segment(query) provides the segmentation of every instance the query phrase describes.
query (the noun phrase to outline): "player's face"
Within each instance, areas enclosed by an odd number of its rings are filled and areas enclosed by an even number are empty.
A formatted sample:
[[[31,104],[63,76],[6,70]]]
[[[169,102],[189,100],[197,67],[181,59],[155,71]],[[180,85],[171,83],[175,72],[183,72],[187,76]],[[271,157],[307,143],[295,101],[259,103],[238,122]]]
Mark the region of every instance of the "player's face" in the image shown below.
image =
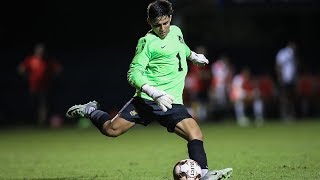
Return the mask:
[[[164,39],[166,37],[170,30],[170,25],[172,17],[171,15],[169,16],[162,16],[153,21],[148,20],[148,22],[154,32],[162,39]]]

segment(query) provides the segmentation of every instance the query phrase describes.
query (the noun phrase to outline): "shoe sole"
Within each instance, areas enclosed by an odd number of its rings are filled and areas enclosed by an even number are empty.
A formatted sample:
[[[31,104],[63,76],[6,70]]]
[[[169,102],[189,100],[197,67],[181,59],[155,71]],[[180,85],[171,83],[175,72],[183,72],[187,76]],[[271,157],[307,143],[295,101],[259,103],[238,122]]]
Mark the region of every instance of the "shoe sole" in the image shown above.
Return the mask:
[[[76,106],[72,106],[71,109],[70,107],[66,114],[67,117],[70,118],[74,118],[77,116],[72,115],[74,111],[77,111],[75,110],[79,109],[79,105],[74,105]]]

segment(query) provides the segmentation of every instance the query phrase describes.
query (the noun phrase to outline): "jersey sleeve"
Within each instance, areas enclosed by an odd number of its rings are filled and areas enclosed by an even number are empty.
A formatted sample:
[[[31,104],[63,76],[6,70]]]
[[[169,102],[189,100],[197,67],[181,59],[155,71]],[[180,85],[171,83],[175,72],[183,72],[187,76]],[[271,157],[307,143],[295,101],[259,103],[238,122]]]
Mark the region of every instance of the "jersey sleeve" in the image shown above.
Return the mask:
[[[185,43],[184,42],[185,46],[186,55],[187,59],[190,55],[191,53],[191,51],[187,44]]]
[[[145,37],[141,37],[143,38],[140,38],[136,47],[136,50],[135,55],[131,63],[130,64],[129,69],[127,75],[127,79],[130,85],[134,87],[139,90],[140,90],[143,85],[147,83],[147,79],[144,73],[147,65],[148,65],[150,59],[150,55],[151,56],[147,46],[147,40]]]
[[[184,42],[183,34],[181,30],[178,26],[174,25],[172,25],[172,29],[178,32],[176,33],[179,34],[182,38],[183,43],[185,47],[186,55],[187,59],[190,55],[191,53],[191,51],[189,47],[186,43],[187,42]]]
[[[172,27],[178,31],[178,35],[179,33],[182,38],[183,42],[185,46],[186,57],[188,58],[190,56],[191,52],[190,48],[189,47],[184,41],[183,34],[181,30],[178,26],[173,25]]]

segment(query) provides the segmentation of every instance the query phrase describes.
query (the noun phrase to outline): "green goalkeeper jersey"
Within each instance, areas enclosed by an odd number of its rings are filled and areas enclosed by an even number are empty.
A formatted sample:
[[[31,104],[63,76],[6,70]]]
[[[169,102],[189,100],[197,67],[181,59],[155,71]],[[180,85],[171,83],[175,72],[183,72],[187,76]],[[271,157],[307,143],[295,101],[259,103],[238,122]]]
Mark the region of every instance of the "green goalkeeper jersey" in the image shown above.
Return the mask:
[[[172,25],[170,27],[170,31],[164,39],[160,39],[157,35],[150,31],[143,37],[140,38],[137,45],[135,55],[130,65],[129,70],[127,75],[129,83],[136,88],[136,92],[134,96],[138,96],[147,99],[151,100],[153,99],[141,91],[141,87],[145,84],[156,87],[157,89],[162,90],[174,97],[174,104],[183,104],[183,99],[182,99],[185,80],[188,71],[187,58],[190,54],[190,48],[184,43],[183,35],[179,27]]]

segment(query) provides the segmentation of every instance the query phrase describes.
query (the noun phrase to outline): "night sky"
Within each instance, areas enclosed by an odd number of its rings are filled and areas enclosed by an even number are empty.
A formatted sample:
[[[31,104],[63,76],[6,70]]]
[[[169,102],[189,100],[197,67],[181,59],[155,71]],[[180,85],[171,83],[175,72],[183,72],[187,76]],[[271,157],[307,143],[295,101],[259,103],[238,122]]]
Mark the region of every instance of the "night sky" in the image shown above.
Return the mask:
[[[28,46],[34,42],[41,41],[47,42],[51,48],[64,48],[62,47],[74,48],[103,47],[107,45],[119,45],[124,46],[129,45],[126,40],[132,37],[135,39],[143,34],[148,27],[145,20],[146,14],[146,7],[147,3],[143,1],[95,1],[85,2],[79,1],[75,2],[63,1],[22,1],[18,2],[10,1],[1,4],[1,15],[2,21],[0,34],[1,46],[5,48],[22,48]]]

